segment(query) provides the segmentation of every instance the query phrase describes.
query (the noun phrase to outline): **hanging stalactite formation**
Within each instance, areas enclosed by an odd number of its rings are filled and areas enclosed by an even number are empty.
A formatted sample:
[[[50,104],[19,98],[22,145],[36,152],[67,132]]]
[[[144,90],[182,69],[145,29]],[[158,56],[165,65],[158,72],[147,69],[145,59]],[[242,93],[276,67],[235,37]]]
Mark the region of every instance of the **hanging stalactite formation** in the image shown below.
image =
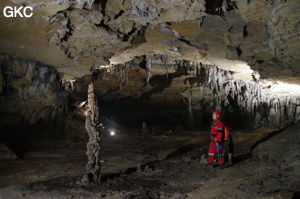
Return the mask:
[[[254,71],[252,75],[256,79],[250,80],[243,80],[235,78],[235,72],[221,69],[216,66],[194,61],[190,61],[173,57],[157,54],[147,55],[146,68],[140,69],[140,67],[144,61],[143,57],[136,57],[131,61],[121,64],[113,65],[114,72],[117,76],[116,81],[120,81],[124,92],[116,90],[110,93],[115,97],[118,92],[120,96],[132,92],[134,93],[145,92],[142,98],[146,96],[150,99],[155,96],[165,100],[169,96],[178,97],[179,94],[193,103],[188,104],[188,110],[177,110],[184,118],[188,118],[187,124],[195,123],[200,124],[207,123],[210,113],[216,108],[221,109],[224,114],[224,118],[229,124],[238,125],[238,127],[252,127],[257,128],[262,127],[282,127],[292,122],[298,117],[299,113],[296,102],[297,96],[272,92],[272,85],[268,87],[264,87],[264,80],[260,80]],[[148,73],[146,81],[156,79],[149,82],[148,87],[143,90],[143,88],[128,86],[125,83],[129,85],[135,85],[132,83],[140,80],[136,78],[138,70],[144,70]],[[165,92],[158,93],[160,90]],[[132,79],[128,78],[130,75]],[[177,116],[172,118],[179,118]]]
[[[192,87],[182,93],[194,92],[190,99],[194,101],[192,109],[195,114],[203,112],[209,112],[216,108],[222,109],[228,114],[228,118],[236,118],[236,116],[232,116],[234,112],[238,112],[242,114],[249,126],[258,127],[262,126],[281,127],[295,120],[295,117],[300,114],[297,111],[296,96],[271,92],[271,90],[263,88],[261,83],[259,80],[253,81],[248,81],[236,79],[233,76],[233,72],[220,69],[217,66],[204,64],[200,62],[190,61],[159,55],[153,55],[153,65],[161,65],[164,67],[174,68],[173,74],[183,71],[185,72],[183,74],[187,76],[187,82],[189,82]]]
[[[148,86],[150,80],[152,76],[152,71],[151,70],[152,68],[151,61],[147,56],[146,67],[147,71],[147,75],[146,82]]]

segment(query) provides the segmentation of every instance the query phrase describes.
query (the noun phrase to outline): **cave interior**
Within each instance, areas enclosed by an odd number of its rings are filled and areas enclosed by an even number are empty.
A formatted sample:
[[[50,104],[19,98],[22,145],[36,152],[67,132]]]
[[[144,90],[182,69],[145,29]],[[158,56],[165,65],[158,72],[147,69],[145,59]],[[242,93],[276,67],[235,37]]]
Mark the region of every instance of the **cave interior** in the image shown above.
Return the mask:
[[[28,198],[32,199],[47,198],[86,198],[147,199],[172,198],[176,199],[223,198],[300,198],[300,54],[300,2],[296,0],[130,0],[1,0],[0,5],[1,11],[6,6],[32,6],[34,15],[30,18],[0,18],[0,198]],[[207,165],[207,153],[213,112],[217,109],[222,112],[221,120],[229,130],[231,137],[232,164],[222,168],[212,168]]]

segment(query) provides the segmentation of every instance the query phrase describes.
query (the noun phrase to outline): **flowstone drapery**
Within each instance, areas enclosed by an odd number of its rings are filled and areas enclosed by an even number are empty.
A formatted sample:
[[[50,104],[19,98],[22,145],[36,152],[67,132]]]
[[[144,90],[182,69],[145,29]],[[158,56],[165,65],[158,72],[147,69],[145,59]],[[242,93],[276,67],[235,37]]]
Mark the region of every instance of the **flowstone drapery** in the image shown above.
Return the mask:
[[[88,162],[86,166],[86,170],[87,172],[85,176],[83,177],[82,182],[85,185],[96,184],[100,184],[101,182],[101,165],[100,161],[101,145],[101,134],[102,126],[99,120],[99,108],[97,103],[97,99],[94,92],[94,88],[93,83],[91,83],[88,88],[88,108],[86,116],[85,127],[89,137],[89,140],[87,144],[87,149],[86,154],[88,157]]]
[[[169,122],[174,122],[175,118],[181,121],[181,116],[184,117],[189,125],[197,122],[198,124],[207,123],[212,111],[217,108],[221,110],[227,123],[233,125],[238,124],[237,127],[255,128],[264,127],[271,127],[276,128],[283,127],[299,118],[299,103],[297,103],[298,96],[294,93],[281,93],[275,92],[271,89],[278,83],[273,82],[266,86],[267,81],[264,79],[260,79],[256,72],[253,71],[252,76],[253,80],[244,80],[235,78],[236,72],[228,70],[224,70],[215,65],[195,61],[191,61],[170,56],[158,54],[152,54],[146,56],[146,63],[143,57],[137,57],[126,63],[114,65],[117,70],[130,66],[133,68],[125,74],[130,74],[133,78],[128,80],[130,86],[139,81],[136,77],[138,76],[137,67],[146,64],[145,71],[148,75],[146,79],[146,83],[152,75],[149,87],[145,89],[140,87],[136,89],[128,86],[128,93],[132,92],[136,96],[141,96],[144,101],[146,95],[148,99],[155,98],[160,103],[165,103],[165,99],[175,99],[179,96],[183,96],[183,102],[186,107],[185,111],[177,108],[178,114],[171,117],[168,112],[166,118],[172,118]],[[173,106],[180,106],[180,103],[170,100],[168,104],[174,103]],[[145,115],[141,122],[149,117]],[[119,92],[119,96],[125,93]],[[135,121],[141,119],[137,117]],[[159,113],[159,117],[163,114]]]

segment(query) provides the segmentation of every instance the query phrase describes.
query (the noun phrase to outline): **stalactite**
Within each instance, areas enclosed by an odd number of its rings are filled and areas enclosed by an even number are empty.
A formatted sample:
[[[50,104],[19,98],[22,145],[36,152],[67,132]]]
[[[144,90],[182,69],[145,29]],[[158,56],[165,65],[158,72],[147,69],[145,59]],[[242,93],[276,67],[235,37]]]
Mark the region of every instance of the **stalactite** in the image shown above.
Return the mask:
[[[87,145],[87,149],[86,154],[88,157],[88,162],[86,166],[86,170],[87,174],[83,177],[82,182],[85,185],[96,184],[100,184],[101,182],[101,165],[100,161],[101,145],[101,134],[102,126],[100,122],[99,121],[99,108],[97,103],[97,99],[94,92],[94,88],[93,83],[91,83],[88,88],[88,109],[86,115],[85,127],[88,134],[89,138]]]
[[[169,74],[168,67],[169,66],[165,65],[166,70],[166,74],[167,80],[169,78]]]
[[[185,82],[190,82],[190,87],[185,88],[182,92],[188,91],[191,87],[193,89],[193,93],[190,97],[193,102],[192,107],[193,115],[202,114],[197,112],[201,111],[206,113],[217,107],[227,110],[232,115],[237,113],[246,117],[241,119],[249,122],[248,126],[258,127],[262,126],[279,127],[284,125],[293,121],[298,117],[300,108],[297,108],[295,96],[291,97],[284,95],[278,95],[270,90],[269,88],[262,85],[258,74],[255,82],[236,79],[233,76],[233,72],[223,70],[214,65],[210,65],[199,62],[185,60],[168,56],[156,54],[148,55],[146,64],[147,76],[146,82],[149,83],[151,76],[152,78],[153,65],[158,66],[160,71],[165,68],[168,69],[164,74],[169,74],[169,77],[174,74],[177,76],[186,76]],[[124,64],[119,64],[114,67],[114,73],[116,72],[120,77],[120,88],[125,84],[128,78],[128,68],[130,64],[126,63]],[[202,103],[209,105],[205,110],[194,110],[195,107]],[[132,64],[137,64],[133,60]]]
[[[201,28],[204,22],[204,20],[206,16],[204,16],[200,17],[200,19],[198,21],[198,27]]]
[[[194,116],[193,112],[192,103],[191,97],[188,97],[188,111],[189,115],[188,120],[190,126],[192,126],[194,123]]]
[[[146,66],[147,71],[147,75],[146,82],[148,86],[150,80],[152,76],[152,70],[151,72],[152,68],[151,60],[147,57]]]
[[[129,70],[129,65],[126,64],[120,67],[116,67],[118,68],[118,70],[120,81],[119,87],[121,90],[123,86],[125,86],[128,80]]]
[[[291,114],[296,111],[296,105],[291,104],[291,100],[289,96],[278,96],[274,93],[262,90],[261,86],[257,83],[234,79],[230,76],[227,76],[227,81],[224,81],[226,76],[223,70],[218,69],[214,66],[210,66],[209,70],[209,74],[208,85],[211,90],[216,90],[218,91],[214,94],[217,101],[224,100],[227,102],[226,98],[229,96],[233,99],[235,99],[240,108],[249,114],[256,115],[256,111],[258,107],[264,107],[263,104],[267,104],[269,108],[267,109],[263,108],[267,112],[268,122],[263,122],[262,125],[277,126],[283,125],[296,119]],[[256,125],[260,124],[264,119],[260,118],[253,121]],[[219,90],[219,88],[224,88],[224,90]],[[286,112],[290,113],[287,116]],[[231,104],[225,103],[227,105]]]
[[[240,111],[249,115],[251,122],[254,126],[282,126],[294,120],[297,114],[297,106],[293,103],[294,99],[287,96],[279,96],[275,93],[268,92],[268,89],[263,89],[261,85],[257,82],[259,78],[255,81],[247,81],[234,79],[231,72],[219,69],[217,66],[211,65],[205,65],[199,62],[188,61],[161,55],[152,55],[152,61],[164,67],[174,66],[186,68],[188,74],[196,78],[200,78],[200,71],[205,71],[206,74],[202,74],[201,76],[205,75],[206,81],[202,84],[196,84],[200,87],[197,91],[203,93],[208,92],[207,89],[211,89],[209,94],[213,94],[212,100],[215,108],[220,107],[226,108],[227,107],[238,106]],[[195,97],[191,96],[191,100]]]
[[[168,57],[164,56],[161,56],[161,60],[166,70],[166,76],[168,79],[168,73],[169,75],[168,68],[168,64],[167,66],[168,62]]]

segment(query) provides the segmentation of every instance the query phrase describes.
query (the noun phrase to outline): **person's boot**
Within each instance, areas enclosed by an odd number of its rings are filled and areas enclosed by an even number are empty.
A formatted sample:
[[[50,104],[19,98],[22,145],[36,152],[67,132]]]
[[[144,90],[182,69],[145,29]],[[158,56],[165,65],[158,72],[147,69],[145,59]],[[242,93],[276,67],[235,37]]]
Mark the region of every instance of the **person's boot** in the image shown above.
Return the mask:
[[[219,167],[219,163],[215,163],[217,162],[213,163],[212,167],[215,168]]]

